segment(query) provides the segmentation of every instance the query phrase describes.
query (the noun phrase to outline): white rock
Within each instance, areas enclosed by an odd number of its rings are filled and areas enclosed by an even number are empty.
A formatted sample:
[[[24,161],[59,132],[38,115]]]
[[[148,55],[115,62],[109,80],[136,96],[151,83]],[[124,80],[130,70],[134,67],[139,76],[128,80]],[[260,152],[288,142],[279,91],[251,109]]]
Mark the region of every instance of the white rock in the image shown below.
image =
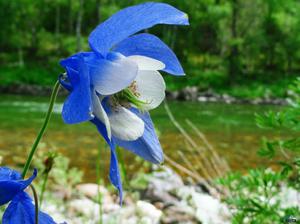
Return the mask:
[[[59,207],[53,204],[42,203],[44,204],[43,205],[42,210],[48,214],[50,214],[53,219],[54,219],[56,223],[63,223],[67,221],[67,217],[64,216],[64,211],[63,207]]]
[[[174,191],[178,188],[184,186],[183,182],[180,176],[173,171],[173,170],[168,167],[164,166],[163,167],[159,167],[160,170],[153,173],[153,174],[148,180],[148,185],[146,193],[146,198],[150,199],[151,200],[161,201],[167,204],[172,204],[176,203],[177,199],[169,193],[175,192]],[[155,170],[156,166],[154,166]]]
[[[156,191],[166,192],[170,192],[176,190],[176,189],[181,187],[185,185],[184,184],[181,177],[170,168],[165,166],[164,166],[162,171],[155,172],[153,173],[153,177],[150,178],[149,185],[154,188],[158,190]]]
[[[68,208],[78,214],[81,214],[87,217],[92,217],[99,216],[99,205],[96,203],[90,200],[85,198],[86,199],[78,199],[72,200],[69,204]]]
[[[141,221],[144,221],[141,223],[149,224],[154,224],[159,223],[160,218],[162,217],[162,211],[156,208],[156,207],[149,203],[144,201],[138,201],[136,205],[136,211],[139,217],[141,217]]]
[[[83,183],[85,184],[80,184],[76,186],[76,189],[82,194],[90,198],[97,198],[98,196],[98,186],[101,194],[106,196],[110,194],[109,193],[106,188],[100,185],[100,186],[96,184],[92,183]]]
[[[129,220],[130,217],[135,216],[135,206],[131,206],[127,207],[122,207],[120,211],[119,212],[119,217],[123,220]]]
[[[192,206],[190,207],[194,208],[195,213],[194,213],[196,218],[204,224],[225,224],[230,223],[230,215],[229,210],[226,206],[226,205],[222,203],[217,199],[212,197],[212,196],[202,193],[196,191],[193,187],[189,186],[189,187],[186,186],[179,189],[178,190],[177,195],[187,202],[187,206]]]
[[[133,224],[138,223],[138,219],[135,213],[135,207],[133,206],[125,207],[125,206],[121,208],[120,209],[110,213],[106,214],[105,218],[103,219],[104,221],[104,223],[113,224]]]
[[[296,207],[296,206],[300,207],[300,192],[294,189],[289,187],[283,186],[279,195],[278,196],[281,202],[282,208],[292,207]]]
[[[69,203],[68,208],[71,213],[80,214],[84,215],[86,217],[91,217],[96,220],[98,220],[100,216],[100,208],[98,203],[92,201],[92,200],[85,198],[81,198],[83,199],[77,199],[73,200]],[[117,214],[120,210],[120,205],[111,203],[105,204],[104,202],[102,205],[103,213],[107,214],[111,214],[113,215]]]
[[[199,96],[197,100],[200,102],[207,102],[207,97],[203,96]]]
[[[121,208],[119,204],[110,203],[106,204],[108,203],[105,203],[101,206],[103,206],[103,211],[106,213],[110,213],[120,210],[120,208]]]

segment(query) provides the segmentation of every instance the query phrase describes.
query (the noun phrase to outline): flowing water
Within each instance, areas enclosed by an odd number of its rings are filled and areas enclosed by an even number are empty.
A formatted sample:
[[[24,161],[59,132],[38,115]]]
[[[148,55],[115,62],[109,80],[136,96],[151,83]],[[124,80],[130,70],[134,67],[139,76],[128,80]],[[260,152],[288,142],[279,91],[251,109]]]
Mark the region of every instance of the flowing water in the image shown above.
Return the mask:
[[[262,113],[269,110],[281,110],[280,106],[230,105],[215,103],[169,102],[169,105],[179,123],[194,137],[196,136],[186,123],[187,118],[202,131],[218,153],[227,160],[230,166],[234,170],[244,170],[250,167],[257,167],[262,165],[266,162],[257,156],[257,150],[259,149],[262,136],[274,136],[276,133],[260,129],[255,125],[254,113]],[[44,116],[48,106],[48,99],[41,97],[15,96],[2,95],[0,98],[0,154],[3,158],[2,165],[20,165],[24,163],[26,156],[43,121]],[[109,162],[109,150],[93,125],[88,123],[73,125],[67,125],[63,123],[60,115],[63,99],[59,99],[54,110],[51,122],[39,148],[39,151],[50,150],[58,150],[69,158],[72,166],[77,166],[85,172],[84,181],[95,181],[96,168],[96,164],[99,160],[98,156],[99,149],[101,154],[100,162],[103,168],[107,171]],[[161,107],[151,112],[152,118],[159,134],[164,153],[175,160],[180,164],[184,164],[181,157],[179,156],[178,151],[186,152],[186,146],[183,138],[168,117],[162,105]],[[134,175],[137,170],[142,167],[142,160],[125,150],[122,150],[122,156],[126,165],[127,175]],[[194,160],[190,160],[192,165]]]

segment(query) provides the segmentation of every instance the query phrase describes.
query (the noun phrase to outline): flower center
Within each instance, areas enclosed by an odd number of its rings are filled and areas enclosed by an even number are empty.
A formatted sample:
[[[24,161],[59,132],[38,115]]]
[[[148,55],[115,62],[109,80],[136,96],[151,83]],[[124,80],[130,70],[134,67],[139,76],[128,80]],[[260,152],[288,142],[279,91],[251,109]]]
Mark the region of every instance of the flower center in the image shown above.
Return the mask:
[[[137,82],[135,81],[134,80],[128,88],[132,93],[134,96],[139,97],[140,97],[141,94],[139,93],[138,92]]]
[[[145,102],[139,99],[139,98],[141,95],[138,91],[138,89],[136,81],[133,81],[130,85],[130,86],[123,90],[115,94],[111,97],[111,106],[115,108],[119,106],[120,105],[127,108],[130,108],[132,104],[138,108],[139,109],[143,109],[143,106],[148,103],[146,102]]]

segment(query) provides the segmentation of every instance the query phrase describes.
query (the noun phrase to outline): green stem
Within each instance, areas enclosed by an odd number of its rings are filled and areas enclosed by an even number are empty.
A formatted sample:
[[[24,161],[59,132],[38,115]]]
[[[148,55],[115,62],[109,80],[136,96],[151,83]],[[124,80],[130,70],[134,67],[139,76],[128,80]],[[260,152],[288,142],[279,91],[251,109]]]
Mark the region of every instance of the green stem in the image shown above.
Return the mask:
[[[59,81],[58,80],[55,84],[51,95],[49,107],[47,113],[42,127],[32,147],[29,155],[23,169],[22,176],[24,179],[30,166],[34,154],[41,139],[44,133],[49,122],[54,105],[59,89],[60,85]]]
[[[102,194],[100,190],[100,186],[102,181],[101,180],[101,175],[100,171],[101,167],[100,163],[101,153],[101,149],[99,146],[98,152],[98,156],[99,160],[96,164],[96,174],[97,178],[98,190],[97,201],[99,205],[99,216],[100,214],[99,220],[99,224],[103,224],[103,211]]]
[[[46,173],[45,174],[42,187],[40,197],[40,208],[42,206],[43,198],[46,187],[47,182],[49,173],[48,172]]]
[[[38,197],[37,193],[33,185],[31,184],[30,186],[32,190],[34,198],[35,206],[35,224],[38,224],[38,218],[39,218],[38,216],[39,212]]]

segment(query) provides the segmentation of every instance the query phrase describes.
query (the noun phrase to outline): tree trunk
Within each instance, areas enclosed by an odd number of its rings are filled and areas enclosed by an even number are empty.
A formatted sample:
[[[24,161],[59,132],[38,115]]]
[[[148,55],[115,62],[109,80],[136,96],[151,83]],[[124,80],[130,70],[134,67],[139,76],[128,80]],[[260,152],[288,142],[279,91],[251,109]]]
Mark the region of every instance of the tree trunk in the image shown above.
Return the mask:
[[[175,26],[173,26],[171,31],[170,42],[170,48],[174,50],[176,41],[177,34],[176,36],[177,32],[177,27]]]
[[[68,3],[68,12],[69,10],[68,15],[68,30],[69,34],[72,34],[73,32],[73,17],[72,4],[72,0],[69,0]]]
[[[230,47],[229,62],[229,68],[228,72],[229,72],[230,83],[232,84],[236,82],[237,76],[238,76],[240,72],[240,68],[239,51],[238,47],[235,40],[238,38],[237,30],[238,4],[238,0],[231,0],[232,9],[231,24],[231,37],[234,42]]]
[[[60,6],[58,2],[56,6],[55,21],[55,38],[58,40],[60,32]]]
[[[100,12],[101,4],[101,0],[96,0],[96,10],[97,22],[97,26],[101,21],[101,10]]]
[[[24,65],[23,50],[21,46],[18,46],[18,65],[19,67],[23,67]]]
[[[286,74],[291,74],[292,70],[293,60],[293,58],[290,53],[289,55],[288,53],[287,58],[287,70]]]
[[[37,54],[38,43],[37,32],[36,25],[33,21],[31,24],[31,42],[30,53],[33,58],[35,58]]]
[[[56,7],[55,20],[55,37],[56,41],[57,53],[59,54],[60,49],[61,49],[60,32],[60,6],[58,2],[57,3]]]
[[[84,0],[79,0],[80,5],[79,7],[77,21],[76,25],[76,29],[77,45],[77,51],[82,51],[81,40],[81,27],[82,23],[83,9]]]

